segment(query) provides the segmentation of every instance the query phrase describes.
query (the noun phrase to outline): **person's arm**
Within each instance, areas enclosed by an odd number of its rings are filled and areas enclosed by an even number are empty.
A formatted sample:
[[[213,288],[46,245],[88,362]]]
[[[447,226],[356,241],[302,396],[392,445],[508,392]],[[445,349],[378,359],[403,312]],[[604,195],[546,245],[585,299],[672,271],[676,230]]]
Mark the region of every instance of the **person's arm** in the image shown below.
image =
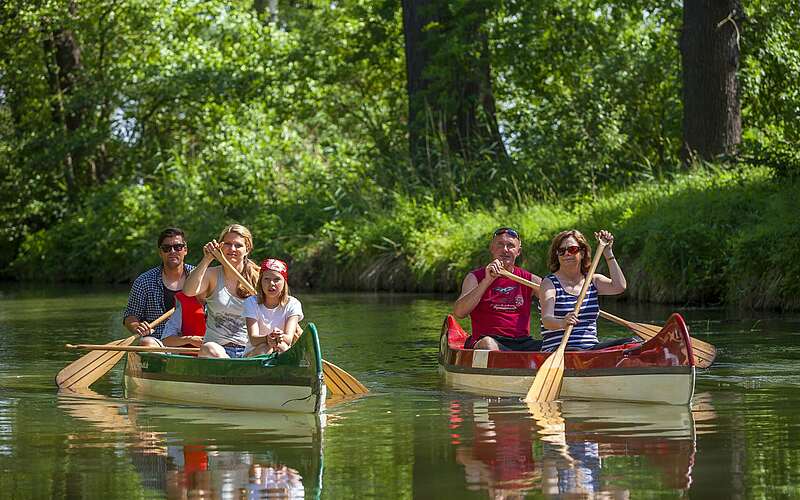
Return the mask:
[[[300,337],[303,331],[298,322],[303,321],[304,315],[300,301],[293,297],[290,297],[288,307],[286,314],[286,319],[284,327],[284,332],[292,332],[292,334],[289,338],[289,345],[293,345]],[[296,321],[291,321],[293,317]]]
[[[219,245],[216,240],[212,240],[203,247],[204,254],[202,259],[194,269],[189,274],[184,284],[183,293],[188,296],[204,296],[209,289],[213,289],[216,285],[216,273],[211,273],[207,272],[214,259],[213,252],[219,250]]]
[[[127,305],[124,314],[123,324],[131,333],[144,336],[148,335],[151,329],[148,323],[142,319],[145,313],[147,294],[144,279],[141,275],[134,282],[131,288]]]
[[[246,320],[248,336],[250,341],[250,344],[255,347],[256,345],[267,343],[268,335],[265,333],[260,332],[260,329],[258,320],[253,318],[247,317]]]
[[[479,303],[481,298],[489,287],[499,275],[498,270],[502,265],[499,260],[495,260],[487,265],[484,279],[480,283],[472,272],[468,273],[463,282],[461,295],[454,304],[453,312],[456,318],[461,319],[470,314]]]
[[[300,316],[296,315],[291,315],[286,321],[283,332],[294,332],[291,334],[285,334],[283,339],[287,344],[289,346],[293,345],[297,341],[299,337],[297,333],[297,327],[300,320]]]
[[[259,306],[255,296],[251,296],[244,300],[243,309],[243,315],[246,321],[248,337],[251,346],[255,347],[261,344],[269,344],[269,331],[262,331],[259,319]]]
[[[573,311],[570,311],[565,317],[557,317],[554,312],[556,299],[556,291],[554,285],[550,279],[545,278],[541,283],[540,292],[539,296],[541,305],[542,323],[547,330],[563,330],[570,324],[577,324],[578,320]]]
[[[620,266],[613,253],[613,245],[614,239],[610,232],[606,231],[601,231],[595,234],[609,242],[604,249],[603,254],[609,270],[610,278],[602,274],[594,274],[593,281],[600,295],[615,295],[623,293],[626,289],[627,285],[626,279],[622,271]]]

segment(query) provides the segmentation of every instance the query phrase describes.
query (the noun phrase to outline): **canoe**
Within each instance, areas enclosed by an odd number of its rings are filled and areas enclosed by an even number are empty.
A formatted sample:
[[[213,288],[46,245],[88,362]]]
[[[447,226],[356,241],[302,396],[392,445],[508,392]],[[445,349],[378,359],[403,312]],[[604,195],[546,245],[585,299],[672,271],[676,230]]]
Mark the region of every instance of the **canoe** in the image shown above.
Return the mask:
[[[565,370],[561,394],[562,399],[622,401],[660,403],[680,405],[688,405],[694,392],[695,364],[687,327],[681,315],[673,314],[659,333],[644,343],[628,344],[595,351],[568,351],[565,355]],[[469,335],[451,316],[447,316],[442,327],[438,357],[439,369],[447,385],[483,395],[504,396],[525,396],[538,369],[550,354],[546,352],[518,352],[463,349],[464,342]]]
[[[326,389],[323,383],[322,361],[317,330],[313,323],[309,323],[308,327],[294,345],[284,353],[259,357],[236,359],[197,358],[193,356],[177,354],[128,352],[124,374],[125,396],[166,401],[194,403],[199,405],[224,408],[306,413],[319,413],[324,407]]]

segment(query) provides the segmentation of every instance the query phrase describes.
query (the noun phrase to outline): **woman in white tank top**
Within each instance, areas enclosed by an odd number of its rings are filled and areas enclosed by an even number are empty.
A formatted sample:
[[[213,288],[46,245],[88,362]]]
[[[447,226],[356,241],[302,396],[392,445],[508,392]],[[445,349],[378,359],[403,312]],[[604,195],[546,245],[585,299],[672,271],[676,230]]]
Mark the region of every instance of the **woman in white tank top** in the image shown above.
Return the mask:
[[[214,252],[220,251],[233,266],[255,287],[257,283],[259,268],[247,258],[253,247],[252,236],[249,230],[243,226],[235,224],[223,229],[218,240],[213,240],[205,245],[203,259],[189,275],[184,286],[184,293],[189,296],[205,297],[208,311],[205,340],[199,355],[203,357],[243,357],[248,340],[246,321],[244,317],[244,299],[250,295],[239,282],[236,275],[223,266],[209,267],[214,259]]]

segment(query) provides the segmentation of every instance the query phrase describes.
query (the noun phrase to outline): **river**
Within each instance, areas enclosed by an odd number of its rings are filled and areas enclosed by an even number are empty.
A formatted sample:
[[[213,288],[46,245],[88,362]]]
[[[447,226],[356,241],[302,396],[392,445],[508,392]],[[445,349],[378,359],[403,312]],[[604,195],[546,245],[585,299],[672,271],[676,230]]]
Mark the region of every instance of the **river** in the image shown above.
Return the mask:
[[[91,394],[59,395],[52,380],[57,372],[81,354],[63,349],[65,343],[102,343],[128,336],[120,321],[128,290],[120,288],[38,287],[4,284],[0,294],[0,498],[258,498],[265,495],[314,498],[535,498],[548,497],[679,498],[800,498],[800,315],[703,308],[680,308],[694,336],[718,346],[718,359],[710,369],[699,370],[692,408],[653,405],[565,402],[551,415],[534,415],[518,398],[486,398],[448,389],[440,383],[436,362],[440,327],[453,298],[427,295],[298,293],[308,320],[318,324],[324,357],[345,369],[370,388],[368,396],[332,406],[320,417],[211,409],[124,399],[121,387],[121,364],[93,386]],[[603,308],[630,321],[663,323],[672,308],[604,301]],[[617,326],[601,322],[604,335],[624,334]]]

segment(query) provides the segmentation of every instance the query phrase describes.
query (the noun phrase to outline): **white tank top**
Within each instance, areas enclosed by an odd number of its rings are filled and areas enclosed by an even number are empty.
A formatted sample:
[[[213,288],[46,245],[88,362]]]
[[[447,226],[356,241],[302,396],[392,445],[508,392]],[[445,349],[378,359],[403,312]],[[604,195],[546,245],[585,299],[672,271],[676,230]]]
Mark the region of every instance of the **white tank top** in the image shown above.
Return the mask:
[[[243,314],[244,310],[244,300],[229,292],[225,285],[223,269],[219,266],[218,271],[216,288],[206,300],[208,314],[204,342],[215,342],[221,345],[231,344],[245,346],[248,341],[248,337],[245,318]]]

